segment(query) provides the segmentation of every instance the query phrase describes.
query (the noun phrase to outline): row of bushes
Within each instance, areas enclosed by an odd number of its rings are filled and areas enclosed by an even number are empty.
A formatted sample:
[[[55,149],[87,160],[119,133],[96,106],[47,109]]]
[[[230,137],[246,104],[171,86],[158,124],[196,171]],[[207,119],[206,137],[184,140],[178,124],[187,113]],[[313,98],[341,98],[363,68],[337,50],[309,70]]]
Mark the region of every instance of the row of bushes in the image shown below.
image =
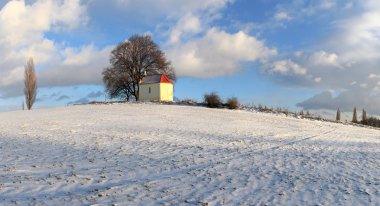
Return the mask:
[[[217,93],[213,92],[212,93],[204,95],[204,103],[207,107],[212,108],[223,108],[234,109],[238,109],[239,107],[239,103],[237,98],[235,97],[229,98],[224,104],[223,102]]]
[[[218,94],[214,92],[212,92],[212,93],[204,95],[204,105],[210,108],[220,108],[237,109],[241,108],[246,109],[253,109],[260,112],[271,113],[285,114],[287,116],[293,116],[303,118],[319,120],[324,120],[319,116],[308,113],[310,112],[308,110],[306,114],[302,111],[300,113],[287,111],[289,110],[287,109],[279,108],[273,109],[275,108],[270,108],[266,106],[261,105],[249,107],[240,105],[237,98],[233,97],[229,98],[224,104]]]
[[[380,128],[380,119],[379,119],[375,117],[371,117],[366,120],[366,124],[373,127],[377,127]]]

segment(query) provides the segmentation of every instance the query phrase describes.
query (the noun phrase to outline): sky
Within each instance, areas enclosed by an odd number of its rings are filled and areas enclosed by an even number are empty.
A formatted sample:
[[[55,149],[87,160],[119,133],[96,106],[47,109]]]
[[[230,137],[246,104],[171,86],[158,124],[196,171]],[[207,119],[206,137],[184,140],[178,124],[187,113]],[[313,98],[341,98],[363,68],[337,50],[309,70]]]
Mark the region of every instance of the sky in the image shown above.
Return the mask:
[[[39,89],[35,108],[57,107],[75,103],[83,103],[93,100],[109,100],[104,91],[101,72],[109,65],[110,52],[117,44],[125,41],[134,34],[149,34],[172,63],[178,77],[175,87],[175,98],[180,99],[193,99],[201,101],[204,94],[215,91],[224,98],[235,96],[244,104],[262,104],[275,107],[284,107],[292,110],[335,111],[338,107],[345,112],[352,111],[353,107],[364,108],[372,115],[380,115],[380,50],[380,0],[292,0],[286,1],[264,0],[115,0],[0,0],[0,111],[21,109],[23,98],[23,70],[28,58],[33,57],[36,66]]]

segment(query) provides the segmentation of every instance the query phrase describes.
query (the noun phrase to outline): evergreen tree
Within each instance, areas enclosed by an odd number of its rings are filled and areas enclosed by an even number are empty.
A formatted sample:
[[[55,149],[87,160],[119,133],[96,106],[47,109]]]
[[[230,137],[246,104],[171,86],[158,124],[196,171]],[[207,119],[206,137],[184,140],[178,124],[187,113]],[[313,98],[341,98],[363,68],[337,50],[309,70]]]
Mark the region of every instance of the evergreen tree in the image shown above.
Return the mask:
[[[352,123],[358,123],[357,116],[356,106],[355,108],[354,106],[353,116]]]
[[[340,122],[341,119],[340,114],[340,109],[338,108],[336,116],[336,121],[339,122]]]
[[[364,125],[367,125],[367,117],[366,112],[363,108],[362,115],[362,122],[360,122]]]

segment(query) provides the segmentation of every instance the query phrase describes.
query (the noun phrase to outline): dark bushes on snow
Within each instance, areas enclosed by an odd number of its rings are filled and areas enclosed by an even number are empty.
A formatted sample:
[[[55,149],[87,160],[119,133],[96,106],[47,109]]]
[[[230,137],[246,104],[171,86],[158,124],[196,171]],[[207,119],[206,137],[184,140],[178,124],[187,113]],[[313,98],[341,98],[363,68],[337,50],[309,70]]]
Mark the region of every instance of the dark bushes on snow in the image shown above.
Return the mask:
[[[378,127],[379,129],[380,125],[380,119],[373,117],[369,117],[366,122],[367,122],[367,125],[374,127]]]
[[[207,107],[212,108],[220,108],[222,106],[222,102],[218,94],[214,92],[213,92],[209,94],[205,94],[204,97],[204,102]]]
[[[237,98],[235,97],[231,97],[233,98],[229,98],[226,103],[227,108],[230,109],[238,109],[239,107],[239,103]]]

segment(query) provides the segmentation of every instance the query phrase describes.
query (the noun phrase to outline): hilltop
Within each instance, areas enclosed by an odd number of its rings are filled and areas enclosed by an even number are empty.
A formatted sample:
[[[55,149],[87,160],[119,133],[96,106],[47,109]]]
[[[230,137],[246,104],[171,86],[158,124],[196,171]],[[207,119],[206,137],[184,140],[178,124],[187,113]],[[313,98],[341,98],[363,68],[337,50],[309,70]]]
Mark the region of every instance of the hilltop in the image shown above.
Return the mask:
[[[292,205],[334,205],[338,203],[344,205],[375,205],[380,203],[380,131],[340,124],[291,118],[277,115],[244,111],[219,110],[200,107],[147,104],[115,104],[111,105],[92,105],[72,106],[60,108],[0,113],[0,148],[2,156],[0,160],[0,204],[85,205],[91,204],[166,205],[174,204],[205,205],[265,205],[283,204]]]

